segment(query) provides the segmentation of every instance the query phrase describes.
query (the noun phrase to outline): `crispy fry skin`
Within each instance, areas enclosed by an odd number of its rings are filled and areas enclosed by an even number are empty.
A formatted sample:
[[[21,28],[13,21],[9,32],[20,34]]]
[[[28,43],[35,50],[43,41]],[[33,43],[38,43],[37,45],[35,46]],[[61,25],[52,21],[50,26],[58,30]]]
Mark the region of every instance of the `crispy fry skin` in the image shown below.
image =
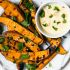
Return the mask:
[[[20,22],[24,21],[24,19],[18,10],[18,9],[14,4],[9,2],[5,0],[4,2],[3,0],[0,4],[0,6],[2,6],[5,10],[5,14],[4,12],[3,16],[7,15],[8,16],[13,16],[17,17],[18,22]]]
[[[42,44],[43,42],[43,40],[37,36],[35,35],[31,32],[23,27],[17,23],[8,18],[2,17],[0,17],[0,22],[8,27],[8,31],[14,31],[14,30],[28,38],[37,44]]]
[[[5,32],[4,35],[6,37],[11,37],[9,36],[13,37],[13,40],[21,42],[25,44],[25,47],[26,45],[29,49],[30,47],[30,50],[34,51],[32,52],[40,51],[40,50],[39,46],[31,41],[25,41],[25,38],[21,35],[18,33],[14,31],[7,31],[9,32]]]

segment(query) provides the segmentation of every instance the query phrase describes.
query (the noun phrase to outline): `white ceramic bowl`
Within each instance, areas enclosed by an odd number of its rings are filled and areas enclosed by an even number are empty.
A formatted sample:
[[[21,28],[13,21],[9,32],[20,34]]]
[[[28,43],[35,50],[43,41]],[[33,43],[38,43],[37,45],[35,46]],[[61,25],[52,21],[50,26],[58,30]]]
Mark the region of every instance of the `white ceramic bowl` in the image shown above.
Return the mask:
[[[45,36],[51,38],[56,38],[64,36],[67,32],[68,34],[68,32],[70,29],[70,23],[67,28],[63,33],[54,35],[50,34],[49,34],[43,30],[43,29],[40,24],[39,19],[39,14],[43,7],[47,5],[52,3],[56,3],[62,6],[67,7],[67,9],[70,13],[70,8],[63,2],[47,2],[49,3],[45,3],[41,5],[37,11],[35,18],[36,24],[37,27],[40,32]],[[69,13],[69,15],[70,15],[70,14]]]

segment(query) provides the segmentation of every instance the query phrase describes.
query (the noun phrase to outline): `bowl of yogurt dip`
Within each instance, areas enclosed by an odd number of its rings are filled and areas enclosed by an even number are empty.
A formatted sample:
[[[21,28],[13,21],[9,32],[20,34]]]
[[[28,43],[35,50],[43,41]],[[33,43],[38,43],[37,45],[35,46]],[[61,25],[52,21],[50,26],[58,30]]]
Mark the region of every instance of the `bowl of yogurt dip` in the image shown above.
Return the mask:
[[[56,38],[61,37],[67,33],[70,29],[70,8],[63,2],[50,2],[46,3],[40,6],[36,14],[35,21],[36,19],[36,25],[38,29],[44,36],[52,38]]]

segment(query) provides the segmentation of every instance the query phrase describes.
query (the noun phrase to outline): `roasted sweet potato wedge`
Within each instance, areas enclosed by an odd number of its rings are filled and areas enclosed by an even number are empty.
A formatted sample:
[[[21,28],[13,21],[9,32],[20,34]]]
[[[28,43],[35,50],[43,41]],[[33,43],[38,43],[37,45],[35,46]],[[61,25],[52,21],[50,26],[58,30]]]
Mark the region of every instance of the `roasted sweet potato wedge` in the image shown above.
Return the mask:
[[[55,56],[59,53],[63,55],[63,54],[67,54],[67,51],[61,46],[59,47],[60,51],[57,52],[57,51],[52,54],[51,56],[46,59],[42,60],[40,64],[39,64],[37,69],[35,70],[40,70],[50,62]]]
[[[43,43],[43,40],[37,36],[35,35],[31,32],[17,23],[8,18],[2,17],[0,17],[0,21],[1,23],[0,24],[3,24],[7,26],[9,32],[10,31],[14,31],[14,30],[28,38],[37,44],[39,44],[39,45]]]
[[[13,40],[24,43],[26,47],[27,46],[29,49],[30,47],[30,50],[34,51],[32,52],[40,51],[40,49],[38,45],[34,43],[30,40],[27,38],[26,38],[20,34],[14,31],[8,31],[4,33],[4,36],[7,37],[12,37],[13,39]]]
[[[5,0],[1,2],[0,1],[0,6],[2,6],[5,10],[5,14],[4,12],[3,16],[7,15],[7,17],[13,16],[16,17],[18,22],[20,22],[24,21],[24,18],[23,17],[18,10],[19,9],[15,6],[17,5],[13,5],[15,4],[9,2]]]
[[[21,2],[19,4],[19,8],[25,13],[30,13],[31,15],[32,20],[33,24],[33,25],[35,28],[40,37],[43,39],[43,36],[42,35],[38,30],[36,26],[35,18],[36,12],[36,10],[33,3],[32,4],[32,0],[31,1],[29,0],[21,0]],[[32,7],[29,7],[30,6]]]

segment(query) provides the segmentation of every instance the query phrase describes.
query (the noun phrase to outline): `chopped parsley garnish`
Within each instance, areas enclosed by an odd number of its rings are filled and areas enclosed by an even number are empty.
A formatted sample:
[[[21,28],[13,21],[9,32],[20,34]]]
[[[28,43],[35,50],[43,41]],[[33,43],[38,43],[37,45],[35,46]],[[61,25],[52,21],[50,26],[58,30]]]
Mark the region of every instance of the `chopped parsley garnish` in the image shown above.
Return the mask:
[[[62,22],[57,22],[57,24],[60,24]]]
[[[17,22],[17,18],[15,16],[11,16],[11,19],[16,22]]]
[[[52,65],[49,61],[49,67],[52,67]]]
[[[10,48],[6,45],[3,45],[3,51],[8,51],[9,49]]]
[[[27,42],[31,42],[31,40],[29,38],[25,37],[24,37],[27,44]]]
[[[30,56],[27,54],[22,54],[20,58],[23,59],[28,59]]]
[[[40,15],[39,13],[40,17],[44,17],[45,15],[45,14],[44,10],[41,10]]]
[[[54,20],[54,23],[56,23],[56,20]]]
[[[26,64],[27,69],[30,70],[36,70],[36,65],[34,64]]]
[[[45,26],[43,27],[47,27],[49,25],[46,23],[41,25]]]
[[[49,10],[51,7],[52,9],[51,5],[47,5]]]
[[[21,25],[25,27],[28,27],[31,23],[31,17],[30,13],[24,13],[25,20],[21,22]]]
[[[54,10],[59,11],[61,10],[56,6],[55,5]]]
[[[23,43],[19,42],[18,45],[18,49],[19,51],[23,50],[24,46],[25,47]]]
[[[56,52],[59,52],[60,50],[60,48],[58,46],[56,49]]]
[[[61,18],[65,18],[65,14],[60,15],[63,17]]]
[[[59,29],[54,26],[51,27],[56,31]]]
[[[4,42],[5,38],[4,40],[4,37],[0,37],[0,44]]]
[[[22,26],[26,27],[30,26],[29,25],[28,21],[24,20],[21,24]]]
[[[50,18],[54,17],[53,16],[52,13],[49,17]]]
[[[32,2],[31,4],[28,0],[26,3],[25,1],[25,6],[31,11],[32,11],[34,7]]]
[[[66,23],[67,22],[66,19],[63,19],[63,23]]]
[[[38,35],[38,33],[35,29],[34,33],[37,37]]]

